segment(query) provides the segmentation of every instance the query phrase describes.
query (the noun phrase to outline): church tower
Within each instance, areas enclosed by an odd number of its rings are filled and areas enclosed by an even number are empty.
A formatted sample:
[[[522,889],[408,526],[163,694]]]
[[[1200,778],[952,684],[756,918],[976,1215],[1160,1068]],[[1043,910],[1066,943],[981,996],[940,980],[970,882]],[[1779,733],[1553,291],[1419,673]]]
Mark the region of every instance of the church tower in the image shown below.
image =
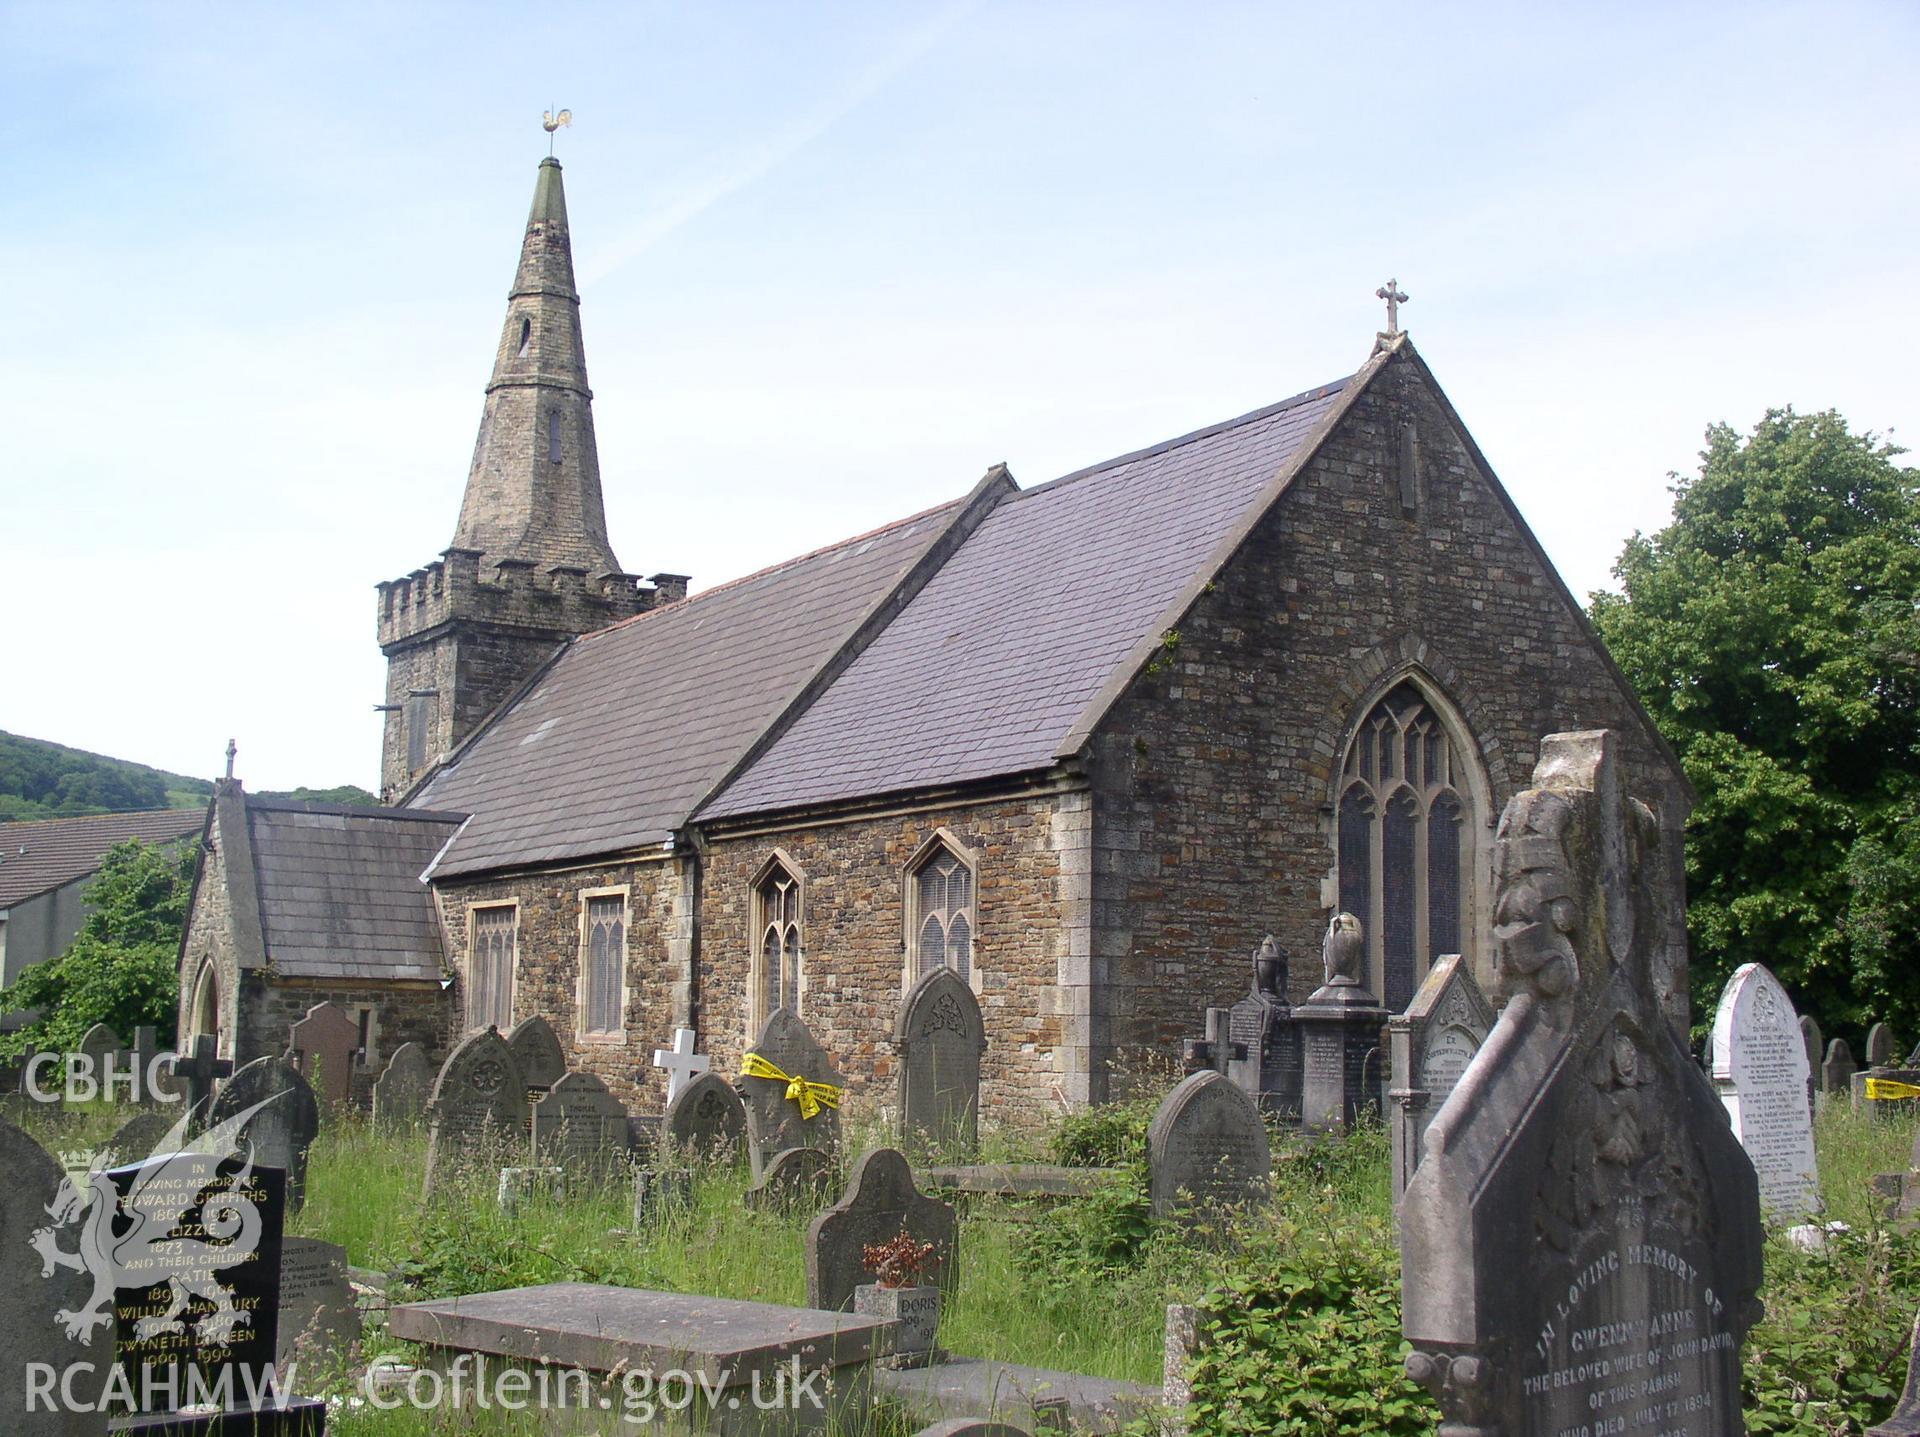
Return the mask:
[[[543,664],[561,642],[686,594],[686,577],[660,573],[644,584],[622,570],[608,540],[560,164],[551,157],[542,160],[453,541],[439,560],[378,588],[378,635],[388,667],[381,777],[382,801],[395,802]]]

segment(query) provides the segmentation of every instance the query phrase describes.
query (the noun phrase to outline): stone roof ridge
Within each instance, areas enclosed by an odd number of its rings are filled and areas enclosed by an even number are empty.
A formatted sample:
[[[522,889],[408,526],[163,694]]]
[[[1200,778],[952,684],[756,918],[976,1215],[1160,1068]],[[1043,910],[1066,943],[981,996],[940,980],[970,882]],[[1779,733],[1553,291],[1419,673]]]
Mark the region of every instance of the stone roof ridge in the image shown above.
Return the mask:
[[[373,806],[344,804],[325,801],[272,798],[248,794],[246,799],[249,810],[271,812],[375,819],[456,823],[464,821],[467,815],[458,812],[408,808],[401,806]]]
[[[836,551],[877,539],[966,504],[968,496],[960,496],[877,527],[782,560],[742,576],[713,585],[676,602],[651,608],[581,636],[576,642],[584,643],[665,613],[679,614],[702,601],[737,589]],[[998,465],[988,473],[1005,470],[1005,465]]]
[[[1354,376],[1349,375],[1237,416],[1104,460],[1023,490],[1015,497],[1026,498],[1081,481],[1130,463],[1153,457],[1243,426],[1259,422],[1301,405],[1318,401],[1338,392],[1351,383]]]

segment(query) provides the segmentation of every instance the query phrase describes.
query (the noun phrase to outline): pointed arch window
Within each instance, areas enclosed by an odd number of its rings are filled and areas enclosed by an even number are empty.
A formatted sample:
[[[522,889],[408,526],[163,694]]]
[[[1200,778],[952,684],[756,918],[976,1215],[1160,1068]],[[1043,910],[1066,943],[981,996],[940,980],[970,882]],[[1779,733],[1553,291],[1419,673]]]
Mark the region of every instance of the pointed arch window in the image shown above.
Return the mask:
[[[803,945],[803,883],[798,871],[777,856],[766,864],[755,886],[753,908],[755,947],[753,958],[754,985],[750,1029],[756,1033],[775,1009],[782,1007],[800,1013]]]
[[[531,337],[531,319],[523,317],[520,332],[518,351],[518,357],[527,357],[530,351]]]
[[[1374,990],[1392,1012],[1404,1011],[1434,960],[1462,949],[1472,921],[1472,844],[1467,824],[1474,810],[1466,760],[1428,696],[1411,681],[1402,681],[1374,705],[1356,727],[1343,762],[1337,811],[1336,860],[1339,907],[1360,919],[1368,946]]]
[[[963,979],[971,982],[975,928],[975,873],[970,863],[942,841],[932,846],[909,873],[910,960],[907,980],[910,985],[944,965]]]

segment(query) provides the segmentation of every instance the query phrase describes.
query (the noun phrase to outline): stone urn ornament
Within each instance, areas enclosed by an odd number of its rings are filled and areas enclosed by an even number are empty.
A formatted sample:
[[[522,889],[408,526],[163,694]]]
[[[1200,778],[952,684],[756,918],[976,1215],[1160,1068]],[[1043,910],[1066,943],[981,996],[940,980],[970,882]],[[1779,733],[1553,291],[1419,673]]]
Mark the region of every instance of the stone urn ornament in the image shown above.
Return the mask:
[[[943,1359],[936,1345],[941,1293],[939,1286],[922,1282],[923,1271],[937,1250],[934,1243],[920,1241],[904,1230],[888,1241],[863,1245],[862,1254],[866,1268],[880,1280],[854,1287],[853,1311],[858,1314],[894,1322],[891,1364],[897,1367],[921,1367]]]

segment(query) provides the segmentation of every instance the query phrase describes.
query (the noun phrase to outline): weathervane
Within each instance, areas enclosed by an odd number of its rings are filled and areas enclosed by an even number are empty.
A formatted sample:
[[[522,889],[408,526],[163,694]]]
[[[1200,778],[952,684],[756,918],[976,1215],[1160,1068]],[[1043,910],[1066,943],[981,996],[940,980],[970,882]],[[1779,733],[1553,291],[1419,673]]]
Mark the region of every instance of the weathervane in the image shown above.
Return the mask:
[[[543,114],[543,127],[549,135],[550,143],[550,158],[553,154],[553,135],[560,127],[570,127],[572,118],[570,109],[550,109]]]
[[[1386,285],[1376,290],[1376,297],[1386,301],[1388,314],[1388,335],[1397,334],[1399,330],[1397,314],[1399,304],[1409,302],[1410,296],[1399,290],[1395,279],[1389,279]]]

